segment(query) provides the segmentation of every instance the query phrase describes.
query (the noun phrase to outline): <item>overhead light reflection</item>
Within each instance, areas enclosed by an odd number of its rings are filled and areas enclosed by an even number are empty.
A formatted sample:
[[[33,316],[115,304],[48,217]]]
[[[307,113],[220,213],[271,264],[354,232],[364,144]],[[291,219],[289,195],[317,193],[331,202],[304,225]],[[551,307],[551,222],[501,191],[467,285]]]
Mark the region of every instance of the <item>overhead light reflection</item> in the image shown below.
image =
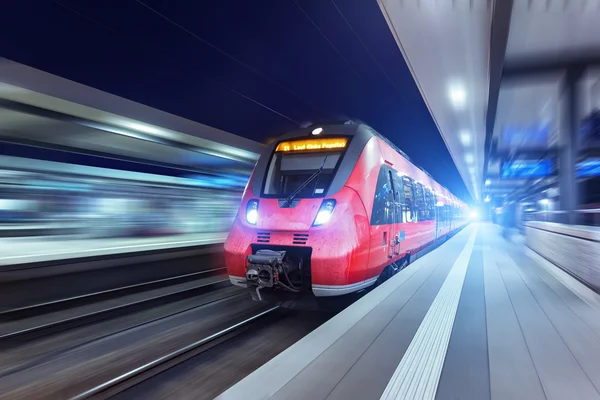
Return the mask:
[[[142,132],[150,134],[159,134],[160,130],[154,127],[145,124],[134,122],[124,122],[126,123],[122,124],[131,129]]]

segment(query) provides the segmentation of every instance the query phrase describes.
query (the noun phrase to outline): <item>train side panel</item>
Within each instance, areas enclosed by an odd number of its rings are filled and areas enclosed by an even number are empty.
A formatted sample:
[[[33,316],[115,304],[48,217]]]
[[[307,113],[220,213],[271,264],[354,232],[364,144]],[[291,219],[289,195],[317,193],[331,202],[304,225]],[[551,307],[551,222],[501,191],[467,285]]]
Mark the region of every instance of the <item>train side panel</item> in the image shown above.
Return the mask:
[[[368,249],[368,262],[361,268],[365,268],[364,280],[368,280],[378,276],[383,268],[391,262],[388,256],[388,248],[387,243],[382,243],[383,232],[390,232],[390,225],[371,225],[371,221],[376,187],[380,169],[384,161],[379,143],[377,138],[374,137],[369,140],[357,162],[353,172],[345,185],[358,193],[366,211],[368,229],[368,233],[365,239],[365,244]]]
[[[369,247],[368,240],[370,232],[369,220],[365,209],[358,193],[351,188],[345,187],[335,195],[338,204],[327,226],[313,227],[310,232],[309,244],[312,249],[311,273],[313,289],[317,287],[342,286],[360,283],[365,281],[369,262]]]

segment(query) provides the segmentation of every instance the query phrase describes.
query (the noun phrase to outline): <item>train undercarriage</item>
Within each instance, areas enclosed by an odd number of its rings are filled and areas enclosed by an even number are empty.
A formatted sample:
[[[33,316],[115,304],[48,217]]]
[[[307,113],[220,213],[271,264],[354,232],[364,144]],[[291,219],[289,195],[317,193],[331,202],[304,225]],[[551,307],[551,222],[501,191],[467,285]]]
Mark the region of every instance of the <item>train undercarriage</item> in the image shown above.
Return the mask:
[[[338,310],[348,305],[372,288],[367,288],[357,292],[340,296],[316,297],[312,292],[310,268],[310,261],[311,249],[294,247],[275,247],[263,248],[253,248],[253,254],[247,256],[246,275],[246,282],[254,300],[278,305],[287,308],[313,309],[324,310]],[[384,269],[376,282],[375,286],[382,283],[407,266],[410,259],[410,254],[406,257],[391,264]]]

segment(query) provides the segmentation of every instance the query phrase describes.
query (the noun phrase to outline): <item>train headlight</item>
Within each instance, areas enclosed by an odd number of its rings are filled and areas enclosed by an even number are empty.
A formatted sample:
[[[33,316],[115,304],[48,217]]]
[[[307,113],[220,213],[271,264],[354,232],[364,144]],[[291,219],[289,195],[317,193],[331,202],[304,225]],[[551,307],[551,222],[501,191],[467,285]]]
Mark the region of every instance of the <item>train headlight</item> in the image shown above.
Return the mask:
[[[249,224],[255,225],[257,221],[258,217],[258,200],[254,199],[250,200],[247,204],[246,211],[246,219]]]
[[[328,199],[323,201],[320,207],[316,217],[314,221],[313,226],[317,226],[325,224],[330,220],[332,214],[336,204],[336,201],[333,199]]]

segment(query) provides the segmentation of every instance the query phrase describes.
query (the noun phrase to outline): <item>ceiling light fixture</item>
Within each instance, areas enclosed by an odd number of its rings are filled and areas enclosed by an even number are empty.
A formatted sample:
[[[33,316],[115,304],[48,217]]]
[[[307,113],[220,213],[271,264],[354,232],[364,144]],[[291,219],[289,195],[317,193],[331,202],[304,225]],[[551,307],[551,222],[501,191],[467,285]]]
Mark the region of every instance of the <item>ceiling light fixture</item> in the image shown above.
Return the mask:
[[[450,86],[449,91],[449,96],[452,103],[456,108],[461,108],[465,106],[466,100],[466,92],[463,86],[454,84]]]
[[[461,130],[459,135],[461,143],[465,146],[469,146],[471,143],[471,134],[466,130]]]

